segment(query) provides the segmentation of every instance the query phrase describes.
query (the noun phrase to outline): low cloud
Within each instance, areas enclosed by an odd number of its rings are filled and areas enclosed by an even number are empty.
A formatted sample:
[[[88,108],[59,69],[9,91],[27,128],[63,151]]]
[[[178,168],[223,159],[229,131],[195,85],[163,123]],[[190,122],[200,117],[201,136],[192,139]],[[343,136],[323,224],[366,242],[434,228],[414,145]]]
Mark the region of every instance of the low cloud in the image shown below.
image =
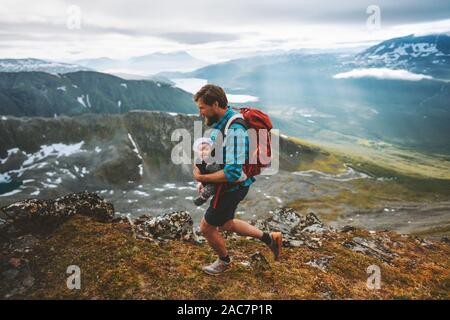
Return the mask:
[[[350,71],[342,73],[337,74],[332,77],[335,79],[344,79],[367,78],[385,79],[392,80],[418,81],[425,79],[428,80],[433,79],[431,76],[420,74],[413,73],[406,70],[400,70],[385,68],[362,68],[360,69],[354,69]]]
[[[241,37],[237,34],[223,33],[197,32],[172,32],[170,33],[159,34],[158,36],[164,38],[181,43],[190,44],[200,44],[212,42],[225,41],[230,41],[237,40]]]

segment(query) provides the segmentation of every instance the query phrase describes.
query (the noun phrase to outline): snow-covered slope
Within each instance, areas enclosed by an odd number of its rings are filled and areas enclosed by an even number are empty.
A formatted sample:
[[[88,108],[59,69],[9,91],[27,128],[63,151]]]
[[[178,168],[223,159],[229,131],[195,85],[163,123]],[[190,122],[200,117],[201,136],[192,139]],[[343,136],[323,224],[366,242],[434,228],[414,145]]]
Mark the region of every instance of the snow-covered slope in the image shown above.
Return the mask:
[[[38,71],[45,72],[53,74],[73,72],[80,71],[87,71],[92,69],[74,64],[63,63],[30,58],[25,59],[0,59],[0,72],[25,72]]]
[[[418,36],[411,35],[404,37],[391,39],[380,43],[369,48],[356,56],[355,62],[360,66],[367,67],[382,67],[394,69],[403,69],[415,72],[438,76],[440,77],[445,76],[450,68],[450,36],[445,34],[432,34],[434,35]]]

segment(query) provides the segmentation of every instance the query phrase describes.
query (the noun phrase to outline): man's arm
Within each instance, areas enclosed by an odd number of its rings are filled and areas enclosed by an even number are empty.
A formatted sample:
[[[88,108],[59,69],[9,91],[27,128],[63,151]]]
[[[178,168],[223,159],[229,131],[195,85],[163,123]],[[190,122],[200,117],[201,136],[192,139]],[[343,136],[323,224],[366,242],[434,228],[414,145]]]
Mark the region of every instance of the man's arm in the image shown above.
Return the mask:
[[[207,174],[201,174],[197,167],[194,167],[194,172],[193,172],[195,180],[204,183],[219,183],[228,182],[224,171],[222,170],[213,173]]]
[[[224,167],[224,172],[228,182],[234,183],[243,179],[243,165],[246,159],[247,148],[246,146],[248,142],[248,133],[242,125],[237,123],[234,123],[230,126],[228,134],[226,138],[226,159]]]

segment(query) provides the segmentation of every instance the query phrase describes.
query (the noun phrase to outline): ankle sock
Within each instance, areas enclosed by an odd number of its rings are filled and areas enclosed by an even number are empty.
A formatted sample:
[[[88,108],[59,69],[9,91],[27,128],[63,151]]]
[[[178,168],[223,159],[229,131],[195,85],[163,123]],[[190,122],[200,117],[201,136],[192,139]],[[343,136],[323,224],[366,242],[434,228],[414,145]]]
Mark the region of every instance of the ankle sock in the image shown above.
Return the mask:
[[[264,231],[262,238],[260,240],[265,243],[265,244],[270,246],[272,243],[272,239],[269,233],[265,232]]]
[[[231,259],[230,259],[229,255],[228,255],[224,257],[220,257],[220,261],[221,260],[226,263],[230,263]]]

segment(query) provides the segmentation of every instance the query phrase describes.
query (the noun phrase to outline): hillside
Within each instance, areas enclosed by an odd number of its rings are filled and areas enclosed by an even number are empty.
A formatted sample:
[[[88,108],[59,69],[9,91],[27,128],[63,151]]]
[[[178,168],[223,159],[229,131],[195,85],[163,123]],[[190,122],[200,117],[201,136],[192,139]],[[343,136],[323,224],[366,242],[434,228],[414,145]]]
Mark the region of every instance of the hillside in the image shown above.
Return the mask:
[[[115,204],[116,213],[134,218],[146,212],[156,215],[175,210],[191,211],[195,224],[199,222],[203,211],[192,203],[196,193],[190,165],[174,165],[171,161],[171,151],[178,141],[171,141],[171,133],[176,129],[184,128],[193,135],[194,121],[201,119],[196,116],[137,110],[121,115],[88,114],[74,117],[43,118],[7,117],[0,121],[0,206],[28,198],[50,199],[68,193],[85,191],[95,192]],[[279,171],[276,175],[257,177],[257,181],[240,207],[238,215],[243,219],[266,218],[276,207],[288,205],[304,213],[310,208],[314,209],[319,217],[331,225],[339,228],[349,224],[371,230],[393,230],[404,233],[418,233],[434,238],[450,234],[450,199],[449,158],[444,156],[422,154],[418,152],[363,140],[354,143],[351,149],[319,144],[286,136],[283,128],[280,140]]]
[[[167,83],[149,80],[125,80],[118,77],[103,73],[87,71],[76,72],[54,75],[42,72],[22,72],[0,73],[0,115],[27,116],[41,116],[50,117],[62,115],[77,115],[85,113],[104,113],[121,114],[133,109],[156,110],[171,112],[196,113],[197,109],[190,94]]]
[[[1,298],[42,299],[448,299],[450,290],[449,260],[450,248],[447,238],[440,241],[426,241],[416,237],[404,236],[390,232],[369,232],[348,227],[338,231],[325,226],[313,215],[302,216],[287,208],[278,210],[272,219],[256,222],[274,230],[282,230],[286,239],[281,259],[275,262],[261,242],[232,236],[228,241],[234,264],[230,271],[219,277],[207,276],[201,270],[201,266],[216,258],[202,238],[192,234],[192,220],[176,220],[179,214],[166,215],[156,224],[146,216],[133,227],[124,219],[112,220],[113,207],[94,194],[78,194],[56,199],[58,210],[50,211],[53,201],[17,203],[1,209],[9,216],[9,232],[2,226],[0,269],[2,279]],[[66,271],[69,265],[77,265],[82,273],[80,290],[69,290],[66,284],[69,276]],[[379,266],[381,276],[379,290],[369,278],[373,274],[369,266]],[[140,234],[145,229],[145,240]],[[44,222],[45,228],[37,227]]]

